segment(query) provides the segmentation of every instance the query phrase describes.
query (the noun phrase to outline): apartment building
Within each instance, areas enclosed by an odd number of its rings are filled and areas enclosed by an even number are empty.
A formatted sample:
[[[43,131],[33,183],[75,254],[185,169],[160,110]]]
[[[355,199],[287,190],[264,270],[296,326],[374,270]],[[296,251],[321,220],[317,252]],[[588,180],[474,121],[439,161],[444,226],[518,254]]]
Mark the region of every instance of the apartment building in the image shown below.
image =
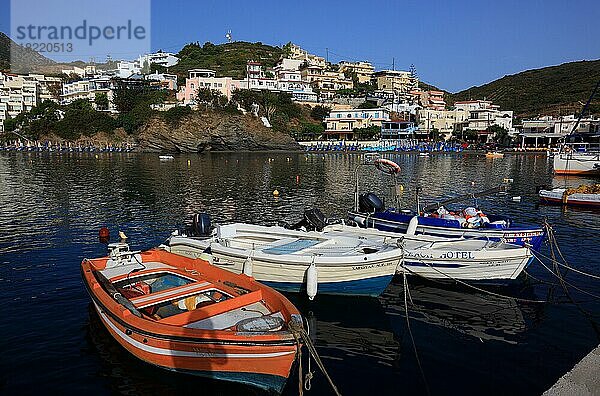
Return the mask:
[[[101,93],[106,94],[109,102],[109,109],[97,109],[116,112],[113,102],[114,90],[115,87],[114,82],[109,76],[100,76],[98,77],[88,78],[63,84],[63,85],[60,103],[66,105],[80,99],[89,100],[94,108],[96,108],[95,99],[97,94]]]
[[[339,72],[343,73],[346,75],[356,75],[357,79],[359,83],[367,83],[371,82],[374,72],[374,68],[370,62],[363,61],[353,62],[343,61],[339,63]]]
[[[216,77],[216,73],[214,70],[206,69],[192,69],[189,70],[185,85],[180,88],[176,96],[177,100],[185,103],[183,104],[195,104],[195,100],[197,95],[198,89],[205,88],[219,91],[223,95],[230,99],[234,89],[240,88],[241,82],[230,77]]]
[[[381,127],[383,123],[390,120],[390,112],[383,108],[375,108],[373,109],[348,109],[332,110],[329,115],[324,121],[326,124],[325,136],[332,139],[336,139],[349,140],[353,139],[353,132],[355,128],[362,128],[372,126],[376,126]]]
[[[515,132],[512,124],[513,118],[513,111],[500,111],[498,105],[494,105],[491,101],[483,100],[473,100],[469,101],[455,102],[455,111],[462,112],[466,115],[466,120],[458,124],[458,128],[473,130],[483,137],[490,139],[492,134],[488,129],[493,125],[497,125],[505,129],[510,132]]]
[[[36,78],[32,78],[25,75],[21,75],[0,73],[0,132],[4,132],[4,121],[9,117],[15,117],[22,112],[29,111],[39,103],[40,97],[40,85]]]
[[[387,70],[384,70],[373,73],[373,79],[377,86],[378,90],[389,92],[396,94],[407,94],[412,90],[418,86],[418,80],[412,77],[410,72],[406,71]]]
[[[311,84],[311,87],[318,92],[320,101],[332,100],[338,91],[344,89],[353,89],[353,81],[340,72],[328,70],[322,67],[314,65],[304,65],[301,70],[302,79]]]

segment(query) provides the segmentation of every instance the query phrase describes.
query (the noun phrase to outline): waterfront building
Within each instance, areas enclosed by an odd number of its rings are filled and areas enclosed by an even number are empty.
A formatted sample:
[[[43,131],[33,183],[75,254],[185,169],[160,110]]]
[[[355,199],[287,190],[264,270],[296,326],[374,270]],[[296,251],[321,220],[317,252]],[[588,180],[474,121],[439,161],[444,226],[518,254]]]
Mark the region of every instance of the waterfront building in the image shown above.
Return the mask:
[[[559,141],[572,132],[577,134],[586,135],[596,135],[600,133],[600,119],[594,118],[582,118],[578,125],[576,116],[571,115],[558,117],[545,116],[527,120],[523,120],[518,132],[521,139],[521,148],[530,147],[547,147],[557,145]]]
[[[436,130],[443,134],[448,138],[455,129],[457,124],[465,123],[468,119],[468,115],[469,113],[462,110],[452,109],[454,110],[439,110],[426,108],[418,109],[417,117],[419,130],[428,135],[435,130]]]
[[[117,62],[117,69],[113,71],[109,71],[103,74],[110,74],[120,78],[129,78],[134,75],[141,74],[150,74],[150,65],[156,64],[166,68],[176,65],[180,59],[173,54],[166,52],[159,51],[155,53],[146,54],[139,56],[136,60],[130,61],[126,61],[122,60]]]
[[[374,72],[374,68],[370,62],[363,61],[351,62],[345,61],[341,61],[338,66],[340,72],[346,75],[356,75],[357,79],[359,83],[367,83],[371,82]]]
[[[20,75],[0,72],[0,132],[4,132],[3,122],[9,117],[12,118],[23,112],[29,111],[39,103],[40,97],[40,85],[36,78],[30,78],[25,75]]]
[[[492,125],[497,125],[505,129],[511,134],[516,132],[512,125],[513,119],[513,111],[500,111],[498,105],[494,105],[491,101],[485,100],[472,100],[468,101],[455,102],[455,111],[464,113],[465,120],[461,122],[456,121],[457,130],[464,130],[468,129],[474,131],[485,140],[489,140],[493,137],[493,133],[489,130]]]
[[[393,139],[391,140],[408,139],[415,139],[420,137],[418,134],[419,131],[415,125],[413,121],[387,121],[382,123],[381,132],[381,139],[386,140]]]
[[[372,109],[359,109],[337,110],[332,110],[327,118],[325,118],[326,128],[324,135],[329,139],[353,140],[354,129],[359,128],[363,128],[373,126],[381,127],[383,122],[390,121],[390,113],[387,109],[381,108],[374,108]]]

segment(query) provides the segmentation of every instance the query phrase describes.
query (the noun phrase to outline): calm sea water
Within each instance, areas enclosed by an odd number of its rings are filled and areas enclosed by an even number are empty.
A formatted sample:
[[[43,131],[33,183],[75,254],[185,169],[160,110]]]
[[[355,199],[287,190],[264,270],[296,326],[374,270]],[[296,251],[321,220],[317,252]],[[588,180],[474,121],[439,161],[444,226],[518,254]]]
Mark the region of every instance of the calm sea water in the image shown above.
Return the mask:
[[[216,222],[234,220],[267,224],[298,221],[304,208],[317,206],[330,216],[342,216],[353,204],[353,170],[365,157],[357,154],[243,153],[177,156],[174,161],[160,162],[156,155],[128,154],[72,154],[0,153],[0,394],[33,394],[110,393],[171,395],[203,391],[218,394],[259,394],[257,390],[171,373],[151,367],[128,355],[104,330],[93,311],[79,275],[80,259],[104,255],[106,247],[96,240],[99,227],[125,231],[135,249],[156,246],[197,212],[208,211]],[[524,279],[511,287],[492,290],[514,297],[549,301],[543,304],[528,303],[461,288],[409,279],[410,302],[408,316],[421,367],[417,363],[406,318],[402,279],[396,280],[380,298],[336,298],[320,295],[310,304],[304,296],[290,295],[316,331],[316,347],[343,395],[384,394],[540,394],[599,343],[600,300],[572,288],[567,295],[557,284],[557,279],[538,264],[528,270],[536,279]],[[600,212],[537,205],[536,185],[575,185],[592,180],[552,178],[550,163],[545,156],[516,155],[494,160],[475,155],[439,154],[425,159],[409,154],[385,155],[403,167],[398,180],[405,188],[400,198],[403,207],[414,207],[416,186],[422,187],[424,198],[447,196],[490,188],[507,178],[515,179],[509,196],[494,195],[478,203],[489,212],[505,212],[521,223],[540,223],[545,217],[554,226],[562,249],[571,264],[586,271],[600,273]],[[390,178],[365,167],[361,172],[361,189],[378,192],[391,202]],[[600,294],[599,282],[570,272],[565,279],[582,290]],[[321,374],[316,374],[309,394],[330,394]],[[293,373],[285,394],[297,394],[297,375]],[[279,199],[272,196],[274,188],[281,192]],[[508,199],[520,195],[521,203]]]

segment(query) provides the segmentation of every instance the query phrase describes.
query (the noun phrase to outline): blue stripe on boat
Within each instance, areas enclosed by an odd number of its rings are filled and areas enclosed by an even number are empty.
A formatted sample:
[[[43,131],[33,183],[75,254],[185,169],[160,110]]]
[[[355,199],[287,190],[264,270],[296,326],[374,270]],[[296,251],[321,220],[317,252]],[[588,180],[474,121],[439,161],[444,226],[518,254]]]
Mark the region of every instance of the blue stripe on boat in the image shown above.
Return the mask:
[[[382,276],[358,280],[337,282],[318,282],[318,294],[347,295],[369,296],[376,297],[382,294],[392,280],[393,275]],[[289,292],[302,292],[306,291],[305,283],[276,282],[260,281],[263,283],[278,290]]]
[[[428,267],[450,268],[458,268],[463,267],[466,265],[458,264],[450,264],[434,263],[412,262],[405,261],[403,265],[406,266]]]
[[[277,394],[281,394],[288,378],[274,375],[253,373],[241,372],[204,371],[199,371],[180,369],[170,369],[173,371],[184,373],[207,378],[250,385]]]

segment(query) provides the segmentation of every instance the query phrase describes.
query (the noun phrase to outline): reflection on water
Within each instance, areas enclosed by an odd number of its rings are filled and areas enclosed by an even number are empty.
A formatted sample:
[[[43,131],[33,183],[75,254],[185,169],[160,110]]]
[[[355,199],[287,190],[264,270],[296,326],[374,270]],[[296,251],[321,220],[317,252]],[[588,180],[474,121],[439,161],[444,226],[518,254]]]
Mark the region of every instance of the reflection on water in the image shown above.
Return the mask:
[[[40,383],[48,393],[142,393],[174,394],[203,388],[222,394],[255,392],[250,390],[169,374],[136,361],[101,331],[96,331],[88,313],[89,299],[79,278],[80,259],[104,255],[106,247],[96,242],[99,227],[108,226],[114,238],[118,229],[126,232],[135,250],[156,246],[197,212],[206,211],[217,221],[239,220],[262,224],[295,223],[305,208],[318,206],[328,215],[342,217],[353,204],[353,170],[366,157],[360,154],[240,153],[177,156],[174,161],[160,162],[157,156],[132,154],[90,154],[4,153],[0,155],[0,313],[0,348],[5,358],[0,360],[0,394],[37,393]],[[409,281],[413,305],[409,306],[411,327],[428,384],[433,394],[539,394],[600,341],[594,326],[600,312],[599,302],[572,289],[571,297],[580,303],[576,308],[559,289],[533,281],[506,293],[520,298],[551,299],[562,303],[536,305],[487,296],[476,292]],[[597,212],[538,206],[536,186],[552,184],[551,164],[544,155],[510,155],[495,160],[476,155],[435,154],[427,158],[405,153],[384,154],[403,168],[398,180],[405,188],[400,197],[402,207],[415,207],[415,187],[422,187],[425,200],[486,189],[501,183],[503,178],[515,179],[509,196],[490,196],[477,202],[490,212],[504,212],[520,223],[538,223],[545,217],[554,226],[562,248],[571,264],[589,272],[600,273],[597,242],[600,232]],[[317,297],[311,304],[302,296],[290,296],[312,323],[317,347],[335,382],[345,395],[376,393],[424,393],[424,388],[407,331],[402,286],[396,283],[379,299]],[[389,187],[391,178],[366,167],[361,172],[361,191],[372,190],[394,203]],[[597,283],[571,272],[567,279],[588,291],[597,290]],[[556,282],[542,267],[534,265],[527,271],[544,282]],[[323,377],[316,373],[311,394],[324,394],[328,388]],[[295,372],[285,394],[297,394]],[[523,196],[522,203],[509,200],[512,195]],[[281,191],[279,198],[272,197],[273,189]]]
[[[534,306],[528,306],[511,297],[502,297],[484,293],[464,287],[460,288],[456,286],[434,284],[430,282],[411,279],[409,286],[409,319],[423,322],[433,326],[441,327],[465,335],[477,338],[481,341],[500,341],[515,344],[521,339],[523,334],[527,329],[527,323],[535,322],[535,316],[539,314]],[[405,317],[404,300],[404,291],[401,281],[395,281],[388,287],[383,298],[386,304],[387,314]]]

